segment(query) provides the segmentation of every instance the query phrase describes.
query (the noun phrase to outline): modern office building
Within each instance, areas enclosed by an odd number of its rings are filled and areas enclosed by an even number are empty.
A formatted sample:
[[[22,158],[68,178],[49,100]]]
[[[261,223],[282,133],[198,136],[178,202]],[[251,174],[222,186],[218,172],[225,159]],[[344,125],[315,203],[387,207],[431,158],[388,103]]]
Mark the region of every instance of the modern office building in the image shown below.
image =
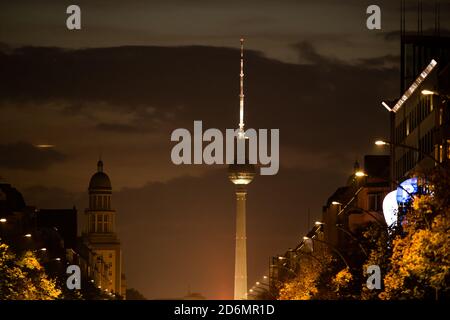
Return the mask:
[[[422,2],[418,4],[417,25],[417,30],[413,32],[405,29],[405,2],[402,0],[402,5],[400,51],[401,55],[400,66],[400,99],[405,102],[395,104],[391,112],[391,174],[392,186],[397,182],[403,180],[414,170],[425,170],[446,161],[450,158],[450,142],[449,121],[450,37],[441,35],[440,26],[440,10],[438,4],[434,7],[435,13],[435,20],[434,29],[423,29],[422,9]],[[436,62],[433,68],[427,68],[432,61]],[[431,9],[432,4],[427,3],[427,10]]]
[[[408,72],[402,74],[402,82],[411,86],[402,94],[403,103],[395,105],[391,114],[391,152],[393,161],[391,165],[393,174],[392,179],[400,182],[414,170],[428,169],[443,162],[448,161],[450,153],[449,108],[449,91],[450,66],[448,56],[450,52],[450,38],[437,40],[435,44],[442,44],[443,48],[439,51],[435,48],[428,50],[424,47],[415,47],[414,43],[408,42],[410,46],[404,50],[405,55],[412,55],[411,59],[406,59],[405,68]],[[423,58],[414,58],[417,56],[410,51],[421,52],[428,58],[434,56],[426,54],[436,52],[436,58],[431,58],[428,62],[430,66],[435,62],[433,69],[426,66],[415,76],[423,81],[414,80],[410,83],[412,72],[417,72],[422,66]],[[415,37],[419,44],[433,44],[432,38],[423,43],[421,38]]]

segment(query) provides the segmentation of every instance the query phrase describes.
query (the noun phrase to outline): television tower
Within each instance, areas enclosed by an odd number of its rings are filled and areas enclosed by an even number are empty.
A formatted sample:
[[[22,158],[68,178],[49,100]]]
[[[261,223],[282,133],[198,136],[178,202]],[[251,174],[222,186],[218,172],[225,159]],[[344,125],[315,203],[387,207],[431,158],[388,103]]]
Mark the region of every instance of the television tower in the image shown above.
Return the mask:
[[[235,186],[236,202],[236,229],[235,264],[234,295],[234,300],[247,299],[247,262],[246,239],[246,204],[247,186],[253,179],[255,175],[255,166],[249,163],[247,156],[244,164],[238,164],[235,156],[235,163],[230,165],[228,169],[228,177]],[[239,140],[244,139],[245,144],[244,115],[244,91],[243,87],[244,75],[243,71],[244,61],[243,53],[244,39],[240,39],[241,48],[240,71],[240,107],[239,114],[240,118],[237,139]]]

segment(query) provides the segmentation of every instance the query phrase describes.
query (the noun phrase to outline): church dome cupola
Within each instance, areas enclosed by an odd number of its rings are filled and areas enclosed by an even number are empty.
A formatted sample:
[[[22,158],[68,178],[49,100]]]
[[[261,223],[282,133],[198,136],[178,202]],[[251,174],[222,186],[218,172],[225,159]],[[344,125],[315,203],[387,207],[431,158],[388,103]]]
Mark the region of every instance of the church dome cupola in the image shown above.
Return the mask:
[[[112,191],[111,182],[108,175],[107,174],[103,172],[103,161],[99,160],[97,164],[97,172],[91,177],[89,185],[89,191]]]

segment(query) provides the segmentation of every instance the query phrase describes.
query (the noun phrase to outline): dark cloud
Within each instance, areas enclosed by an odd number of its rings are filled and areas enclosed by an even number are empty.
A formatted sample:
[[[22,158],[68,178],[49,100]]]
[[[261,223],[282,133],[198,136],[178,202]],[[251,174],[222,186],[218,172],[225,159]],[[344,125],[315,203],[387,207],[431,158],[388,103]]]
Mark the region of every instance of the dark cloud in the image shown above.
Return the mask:
[[[61,162],[65,160],[67,156],[53,149],[43,148],[38,148],[31,144],[24,142],[18,142],[16,143],[0,145],[0,167],[9,169],[40,170],[45,169],[53,164]]]
[[[237,50],[224,48],[192,46],[188,47],[127,47],[73,50],[65,50],[54,48],[22,48],[15,50],[13,54],[1,54],[0,65],[4,75],[0,81],[3,100],[23,103],[30,101],[37,105],[51,101],[66,101],[71,114],[90,112],[100,105],[112,112],[134,114],[136,119],[125,125],[99,119],[98,128],[125,133],[129,132],[155,130],[165,131],[167,135],[177,127],[192,127],[193,120],[203,120],[205,127],[227,128],[236,126],[237,120],[239,56]],[[246,51],[246,114],[248,126],[256,128],[277,128],[281,129],[283,143],[302,148],[321,149],[325,147],[331,152],[340,152],[341,146],[334,140],[338,131],[349,138],[352,145],[359,145],[370,136],[382,134],[387,127],[387,120],[382,126],[369,128],[361,121],[361,117],[370,117],[383,124],[386,118],[379,106],[381,100],[396,95],[397,69],[390,67],[375,68],[366,64],[353,65],[322,55],[308,42],[300,42],[296,46],[300,55],[308,60],[310,64],[290,64],[267,58],[258,52]],[[354,131],[365,131],[366,135],[355,137]],[[316,130],[315,123],[321,123],[321,130]],[[378,59],[383,60],[395,58],[387,56]],[[339,123],[351,123],[351,126],[343,126]]]
[[[116,123],[98,123],[96,127],[97,129],[101,130],[114,132],[119,133],[136,133],[141,132],[138,128],[132,125]]]
[[[305,41],[301,41],[301,42],[294,44],[292,47],[298,51],[299,56],[299,60],[306,60],[306,63],[307,62],[319,65],[324,63],[328,64],[333,62],[336,63],[341,63],[336,59],[335,58],[332,62],[329,57],[325,57],[319,54],[314,47],[311,42]]]
[[[394,66],[397,68],[400,62],[400,56],[392,55],[385,55],[385,56],[370,58],[365,58],[359,59],[359,63],[363,65],[368,68],[389,68]]]

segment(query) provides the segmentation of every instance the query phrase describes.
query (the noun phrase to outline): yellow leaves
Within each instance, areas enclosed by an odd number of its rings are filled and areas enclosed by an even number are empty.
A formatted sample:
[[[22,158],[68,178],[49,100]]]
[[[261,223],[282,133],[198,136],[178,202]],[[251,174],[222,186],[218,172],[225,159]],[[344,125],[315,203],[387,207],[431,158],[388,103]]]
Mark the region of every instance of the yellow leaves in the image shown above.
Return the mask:
[[[300,265],[300,271],[298,277],[285,283],[279,291],[279,300],[308,300],[313,299],[318,293],[317,282],[323,270],[325,263],[329,261],[331,262],[331,255],[324,253],[319,258],[323,265],[313,258],[305,254],[302,257],[299,261]]]
[[[0,244],[0,300],[52,300],[60,297],[61,291],[57,286],[56,281],[48,278],[39,262],[33,252],[29,251],[24,253],[18,260],[6,244]]]
[[[337,287],[339,290],[339,287],[344,287],[348,285],[353,279],[353,275],[350,272],[349,268],[348,267],[344,269],[343,269],[337,273],[333,279],[333,282]]]
[[[408,228],[406,234],[402,237],[397,237],[393,242],[393,252],[390,261],[390,270],[384,279],[385,292],[379,295],[380,299],[388,299],[411,298],[421,299],[430,294],[430,287],[437,291],[448,290],[449,284],[447,283],[450,276],[450,257],[449,214],[448,210],[433,213],[432,197],[430,196],[422,196],[415,199],[413,210],[407,213],[407,217],[415,215],[424,214],[430,217],[432,212],[435,218],[431,220],[431,224],[424,226],[412,226]]]
[[[27,251],[22,257],[16,264],[21,267],[24,268],[32,270],[40,270],[43,268],[42,267],[34,255],[31,251]]]

